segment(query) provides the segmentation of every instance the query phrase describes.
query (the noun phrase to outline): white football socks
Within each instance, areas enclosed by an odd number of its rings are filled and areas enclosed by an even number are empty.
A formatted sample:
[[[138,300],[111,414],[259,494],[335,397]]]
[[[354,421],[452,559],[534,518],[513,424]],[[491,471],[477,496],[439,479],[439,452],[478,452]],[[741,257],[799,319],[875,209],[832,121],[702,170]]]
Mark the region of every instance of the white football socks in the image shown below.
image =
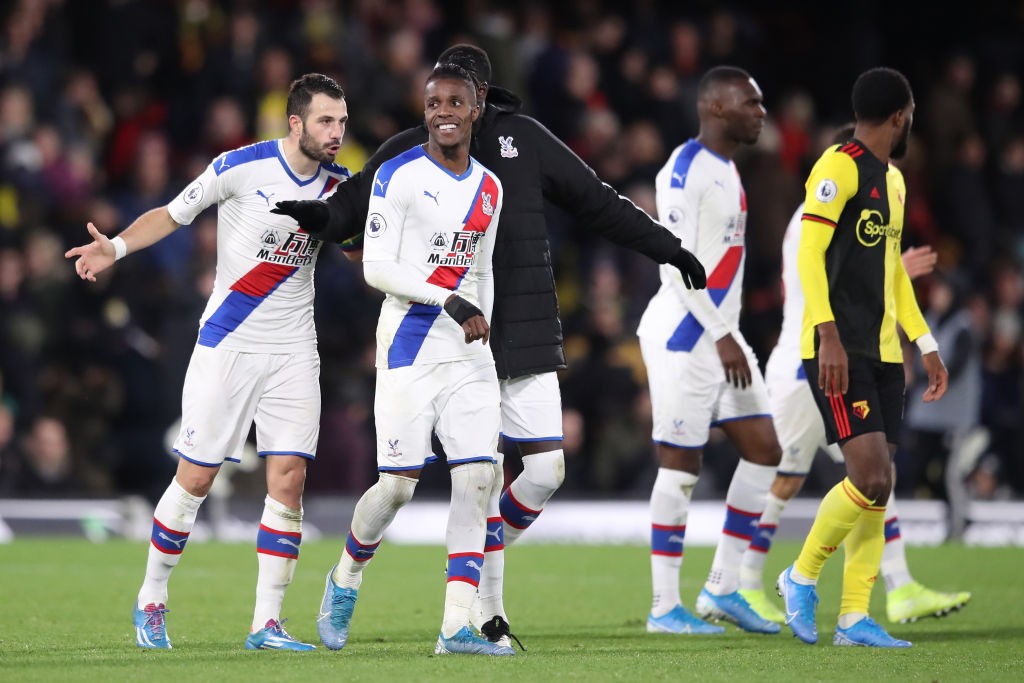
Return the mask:
[[[293,578],[299,553],[303,514],[302,509],[292,509],[267,495],[257,538],[258,573],[255,607],[251,631],[265,628],[269,619],[280,621],[280,612],[286,590]]]
[[[448,639],[470,623],[470,610],[476,597],[484,561],[484,553],[487,503],[490,497],[494,475],[492,464],[484,462],[471,462],[452,468],[451,473],[451,501],[446,532],[446,543],[448,555],[448,566],[444,613],[441,629],[441,635]]]
[[[362,572],[374,555],[385,530],[393,520],[399,509],[412,498],[417,483],[416,479],[385,473],[380,473],[378,482],[368,489],[356,504],[346,546],[333,573],[333,581],[340,587],[359,589],[362,578]]]
[[[192,496],[173,478],[154,510],[153,524],[146,568],[145,578],[137,598],[138,608],[143,609],[149,603],[159,604],[167,602],[169,577],[179,561],[197,516],[199,508],[206,497]]]
[[[686,523],[690,501],[698,476],[687,472],[662,467],[658,469],[650,500],[650,511],[652,527],[651,542],[651,564],[653,595],[652,604],[652,616],[661,617],[681,603],[679,587]]]
[[[763,466],[741,459],[734,473],[726,498],[727,508],[725,521],[705,587],[712,595],[725,595],[736,591],[739,587],[739,571],[743,555],[756,531],[759,518],[765,507],[766,497],[777,470],[777,466]]]

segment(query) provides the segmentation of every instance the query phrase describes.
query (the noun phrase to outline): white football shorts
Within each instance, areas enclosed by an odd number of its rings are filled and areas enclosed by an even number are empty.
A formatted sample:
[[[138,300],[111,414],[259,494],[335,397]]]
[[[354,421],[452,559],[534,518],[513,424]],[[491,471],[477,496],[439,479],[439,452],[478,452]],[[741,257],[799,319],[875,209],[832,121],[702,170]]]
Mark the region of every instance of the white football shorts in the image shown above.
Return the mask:
[[[709,353],[670,351],[661,343],[640,339],[641,351],[648,372],[653,418],[653,440],[658,443],[685,448],[700,448],[707,444],[710,428],[732,420],[770,416],[770,406],[764,379],[753,351],[739,334],[733,334],[744,351],[751,370],[752,384],[744,389],[737,388],[726,381],[723,367],[716,352]]]
[[[400,471],[417,470],[436,459],[431,447],[431,432],[436,433],[447,455],[449,465],[478,461],[495,462],[500,420],[500,394],[494,362],[489,357],[393,368],[377,368],[375,411],[378,471]]]
[[[773,353],[766,368],[766,382],[771,403],[773,423],[782,448],[782,457],[778,469],[779,474],[803,476],[808,474],[817,451],[821,449],[836,463],[845,462],[838,444],[827,444],[824,424],[798,357],[794,362],[783,362]]]
[[[227,461],[237,462],[254,420],[256,427],[257,451],[259,455],[293,455],[314,459],[318,440],[321,405],[319,377],[321,360],[315,350],[291,354],[248,353],[196,345],[187,370],[183,387],[181,429],[173,447],[178,455],[198,465],[216,467]]]
[[[561,441],[563,437],[561,395],[557,375],[554,371],[510,379],[500,380],[501,400],[501,429],[503,437],[516,442]]]

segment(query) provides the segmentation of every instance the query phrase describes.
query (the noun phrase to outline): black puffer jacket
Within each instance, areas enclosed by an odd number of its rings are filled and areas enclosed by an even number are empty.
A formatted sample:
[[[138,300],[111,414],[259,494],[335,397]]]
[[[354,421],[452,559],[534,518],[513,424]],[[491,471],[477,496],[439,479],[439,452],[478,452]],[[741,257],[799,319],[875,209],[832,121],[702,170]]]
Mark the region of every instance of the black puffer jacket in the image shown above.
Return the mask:
[[[518,113],[521,101],[509,91],[492,85],[483,115],[477,123],[470,154],[500,178],[505,194],[493,257],[495,295],[490,342],[499,378],[506,379],[566,368],[566,363],[544,209],[545,198],[575,217],[581,224],[615,242],[664,264],[681,250],[678,238],[598,178],[591,168],[535,119]],[[381,164],[409,148],[427,141],[426,127],[421,126],[396,135],[382,145],[364,167],[326,202],[332,214],[325,238],[334,242],[363,230],[374,174]]]

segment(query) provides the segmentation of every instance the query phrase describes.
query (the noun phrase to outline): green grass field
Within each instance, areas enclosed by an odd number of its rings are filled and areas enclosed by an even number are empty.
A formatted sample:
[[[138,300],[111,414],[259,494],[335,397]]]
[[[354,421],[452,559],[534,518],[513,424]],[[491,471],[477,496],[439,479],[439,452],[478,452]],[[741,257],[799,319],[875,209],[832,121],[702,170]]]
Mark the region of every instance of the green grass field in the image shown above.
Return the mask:
[[[174,651],[143,651],[135,647],[129,611],[142,577],[146,551],[142,543],[27,539],[0,548],[0,681],[216,681],[220,683],[263,681],[527,681],[559,680],[618,681],[884,680],[963,681],[1020,680],[1024,646],[1024,585],[1019,579],[1024,552],[1014,548],[986,549],[955,546],[909,549],[911,567],[918,579],[935,588],[973,590],[972,603],[951,617],[891,626],[890,631],[915,643],[911,650],[891,651],[833,647],[830,643],[838,604],[839,556],[828,563],[820,585],[819,645],[805,646],[790,635],[760,636],[744,634],[730,625],[723,636],[647,635],[644,626],[649,603],[649,563],[646,549],[638,546],[516,546],[507,553],[506,603],[514,629],[529,650],[512,658],[433,656],[443,603],[445,554],[443,548],[384,545],[367,571],[347,648],[341,652],[283,653],[242,649],[253,606],[256,566],[253,547],[242,544],[192,544],[172,578],[169,625]],[[322,594],[324,574],[337,558],[337,543],[304,543],[297,573],[284,605],[290,633],[318,644],[314,620]],[[682,590],[691,607],[711,560],[711,548],[687,548]],[[779,543],[769,559],[769,575],[774,576],[798,551],[794,543]],[[884,625],[884,593],[878,588],[871,609]]]

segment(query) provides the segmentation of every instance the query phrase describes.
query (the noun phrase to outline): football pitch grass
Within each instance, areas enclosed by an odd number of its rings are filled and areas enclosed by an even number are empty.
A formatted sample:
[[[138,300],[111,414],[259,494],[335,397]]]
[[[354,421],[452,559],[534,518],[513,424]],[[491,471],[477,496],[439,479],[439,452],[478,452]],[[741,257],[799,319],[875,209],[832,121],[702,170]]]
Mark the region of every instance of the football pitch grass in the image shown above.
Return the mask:
[[[252,544],[193,543],[172,578],[168,622],[173,651],[145,651],[136,647],[129,613],[144,570],[146,546],[121,540],[98,544],[76,539],[20,539],[0,548],[0,681],[216,681],[220,683],[350,681],[679,681],[964,681],[1021,680],[1024,657],[1024,587],[1019,574],[1024,551],[1017,548],[970,548],[958,545],[909,549],[911,570],[929,588],[972,590],[973,598],[966,608],[946,618],[892,626],[884,618],[884,595],[880,585],[873,594],[872,614],[894,634],[915,643],[909,651],[832,647],[842,557],[829,561],[820,583],[819,644],[810,647],[793,638],[788,629],[771,636],[746,634],[731,626],[720,636],[649,635],[645,631],[650,579],[647,549],[637,546],[521,545],[506,552],[506,603],[514,630],[529,650],[510,658],[433,655],[443,604],[445,554],[443,548],[384,544],[365,576],[346,649],[339,652],[319,648],[310,654],[244,650],[244,642],[253,607],[256,565]],[[284,603],[287,630],[298,639],[319,644],[315,624],[327,569],[337,560],[338,542],[305,543],[296,576]],[[711,561],[711,548],[688,548],[683,569],[682,596],[691,608]],[[769,558],[767,576],[775,576],[798,551],[797,544],[779,542]]]

